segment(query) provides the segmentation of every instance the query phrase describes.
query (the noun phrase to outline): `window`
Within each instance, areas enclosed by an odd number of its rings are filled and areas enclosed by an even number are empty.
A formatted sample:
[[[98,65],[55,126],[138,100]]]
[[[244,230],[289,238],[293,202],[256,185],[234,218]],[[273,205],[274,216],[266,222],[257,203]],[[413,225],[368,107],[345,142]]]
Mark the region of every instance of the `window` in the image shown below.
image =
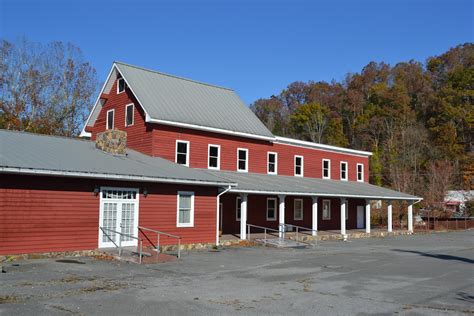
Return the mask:
[[[132,104],[128,104],[130,105],[126,105],[125,116],[125,126],[130,126],[134,124],[134,105]]]
[[[323,200],[323,208],[322,219],[325,220],[330,220],[331,218],[331,205],[330,200]]]
[[[294,175],[297,176],[303,176],[303,156],[295,156],[294,161],[294,166],[295,164],[294,171]]]
[[[209,145],[208,150],[208,168],[211,169],[219,169],[220,167],[220,146],[218,145]]]
[[[243,172],[247,172],[248,170],[248,149],[240,149],[240,147],[237,151],[237,170]]]
[[[236,221],[240,221],[241,217],[241,197],[236,197]]]
[[[323,179],[330,179],[330,160],[326,159],[323,159]]]
[[[294,202],[294,220],[303,220],[303,199],[295,199]]]
[[[180,191],[178,194],[178,210],[177,223],[177,227],[193,227],[194,223],[194,192],[184,192]]]
[[[123,78],[119,78],[117,84],[117,94],[121,93],[125,91],[126,85],[125,80]]]
[[[363,164],[357,164],[357,181],[362,182],[364,181],[364,175],[363,172],[364,174],[363,166],[364,168]]]
[[[267,198],[267,221],[272,221],[276,220],[276,204],[277,206],[276,198]]]
[[[189,142],[187,141],[183,141],[177,140],[176,143],[176,163],[181,164],[187,166],[189,166]]]
[[[343,180],[347,181],[348,180],[348,176],[347,171],[348,170],[347,166],[347,162],[341,162],[340,165],[340,179]]]
[[[277,174],[277,153],[272,152],[268,152],[267,161],[267,173],[270,174]]]
[[[106,124],[106,129],[110,130],[114,128],[114,109],[107,111]]]

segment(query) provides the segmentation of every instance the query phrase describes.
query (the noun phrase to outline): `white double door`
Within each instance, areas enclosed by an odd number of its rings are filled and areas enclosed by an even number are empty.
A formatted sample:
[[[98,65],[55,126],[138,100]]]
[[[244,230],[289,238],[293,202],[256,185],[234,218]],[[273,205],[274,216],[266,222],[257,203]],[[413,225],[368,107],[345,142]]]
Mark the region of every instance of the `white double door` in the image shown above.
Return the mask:
[[[122,246],[133,246],[137,245],[137,240],[133,238],[138,236],[138,204],[139,194],[138,189],[122,188],[118,188],[102,187],[100,194],[100,218],[99,225],[102,229],[99,228],[99,248],[114,247],[114,243],[118,245],[121,236],[121,242]],[[118,233],[120,231],[122,235]]]

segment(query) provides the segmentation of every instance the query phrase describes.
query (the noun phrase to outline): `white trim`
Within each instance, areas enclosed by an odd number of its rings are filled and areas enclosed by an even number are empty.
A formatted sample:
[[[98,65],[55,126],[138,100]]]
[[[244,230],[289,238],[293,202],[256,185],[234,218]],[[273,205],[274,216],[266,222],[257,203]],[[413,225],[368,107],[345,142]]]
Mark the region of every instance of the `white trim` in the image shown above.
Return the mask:
[[[277,214],[278,206],[277,199],[275,198],[267,198],[266,203],[266,220],[269,221],[276,221],[277,219]],[[274,212],[274,216],[273,218],[269,218],[268,215],[268,210],[269,210],[268,206],[268,202],[269,200],[273,200],[275,203]]]
[[[220,170],[220,168],[221,146],[216,144],[209,144],[208,147],[208,169],[219,170]],[[210,164],[210,148],[212,147],[217,147],[218,151],[217,160],[217,167],[211,167]]]
[[[237,148],[237,159],[236,170],[239,172],[248,172],[249,158],[249,150],[246,148]],[[243,170],[239,169],[239,153],[240,151],[244,151],[246,152],[245,169],[246,170]]]
[[[344,161],[340,161],[340,180],[343,181],[348,181],[349,176],[348,175],[348,162]],[[342,167],[343,163],[345,166],[345,178],[342,177]]]
[[[300,199],[294,199],[293,208],[293,219],[295,220],[302,221],[304,217],[304,204],[303,199],[299,198]],[[301,217],[296,217],[296,201],[301,201]]]
[[[294,176],[303,177],[304,177],[304,156],[300,155],[295,155],[294,158]],[[301,158],[301,174],[296,174],[296,160],[297,158]]]
[[[241,218],[238,217],[238,209],[240,205],[241,207],[241,204],[242,198],[239,196],[236,197],[236,202],[235,217],[236,221],[240,222]]]
[[[323,199],[322,202],[322,217],[321,215],[322,220],[326,220],[330,221],[332,216],[331,217],[332,213],[331,215],[332,212],[331,207],[331,200],[325,199]],[[324,218],[324,206],[325,202],[329,202],[329,217]]]
[[[322,159],[322,179],[331,179],[331,160],[329,159]],[[324,176],[324,170],[325,172],[324,163],[327,162],[328,162],[328,177]]]
[[[364,164],[358,163],[357,162],[356,171],[356,180],[359,182],[364,182]],[[358,172],[359,166],[363,167],[361,169],[361,174],[362,178],[360,180],[359,177],[359,170]]]
[[[180,143],[184,143],[187,145],[186,156],[186,163],[183,165],[188,167],[189,167],[190,149],[190,142],[185,140],[176,140],[175,153],[175,163],[177,163],[178,165],[178,144]],[[184,164],[179,164],[181,165],[182,165]]]
[[[278,153],[274,152],[268,152],[267,155],[267,174],[274,174],[274,175],[278,174]],[[275,163],[274,161],[275,166],[275,170],[274,172],[270,172],[269,170],[269,166],[270,162],[269,163],[269,158],[271,154],[275,155]]]
[[[364,151],[345,148],[334,146],[329,145],[321,144],[305,141],[293,139],[285,137],[275,136],[274,143],[290,145],[298,147],[317,149],[330,152],[342,153],[351,154],[356,156],[365,157],[373,155],[371,152]]]
[[[117,95],[125,92],[126,88],[126,82],[124,78],[123,79],[123,75],[122,77],[117,79],[116,92]],[[122,80],[124,81],[124,89],[123,91],[119,91],[119,81]]]
[[[192,191],[178,191],[177,194],[177,212],[176,223],[178,228],[190,227],[194,227],[194,201],[195,193]],[[179,220],[179,207],[180,209],[179,201],[180,195],[191,195],[191,203],[190,218],[190,222],[188,223],[180,223]]]
[[[129,127],[134,125],[134,116],[135,108],[134,103],[130,103],[130,104],[125,105],[125,127]],[[128,125],[127,124],[127,110],[129,106],[132,106],[132,123]]]
[[[106,130],[112,130],[114,129],[115,119],[115,109],[111,109],[106,112]],[[109,128],[109,112],[112,112],[113,113],[112,118],[112,128]]]

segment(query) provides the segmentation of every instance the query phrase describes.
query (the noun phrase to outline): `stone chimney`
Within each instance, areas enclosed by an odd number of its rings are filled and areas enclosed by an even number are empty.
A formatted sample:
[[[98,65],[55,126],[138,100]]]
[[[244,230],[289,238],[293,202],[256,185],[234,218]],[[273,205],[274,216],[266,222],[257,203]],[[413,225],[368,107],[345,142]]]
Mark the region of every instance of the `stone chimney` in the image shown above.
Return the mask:
[[[112,129],[98,134],[96,136],[96,148],[111,154],[120,155],[125,155],[126,151],[127,133],[124,131]]]

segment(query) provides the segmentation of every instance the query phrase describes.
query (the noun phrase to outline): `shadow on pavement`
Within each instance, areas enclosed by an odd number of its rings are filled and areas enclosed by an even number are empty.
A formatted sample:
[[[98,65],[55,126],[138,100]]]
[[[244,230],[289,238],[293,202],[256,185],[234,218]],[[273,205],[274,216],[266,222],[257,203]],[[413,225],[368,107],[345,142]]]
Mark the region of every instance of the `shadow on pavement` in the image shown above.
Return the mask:
[[[474,264],[474,260],[467,258],[456,256],[441,254],[432,254],[424,252],[411,250],[396,249],[392,249],[392,251],[393,251],[418,254],[422,256],[434,258],[444,260],[452,260],[459,261],[467,263]]]

